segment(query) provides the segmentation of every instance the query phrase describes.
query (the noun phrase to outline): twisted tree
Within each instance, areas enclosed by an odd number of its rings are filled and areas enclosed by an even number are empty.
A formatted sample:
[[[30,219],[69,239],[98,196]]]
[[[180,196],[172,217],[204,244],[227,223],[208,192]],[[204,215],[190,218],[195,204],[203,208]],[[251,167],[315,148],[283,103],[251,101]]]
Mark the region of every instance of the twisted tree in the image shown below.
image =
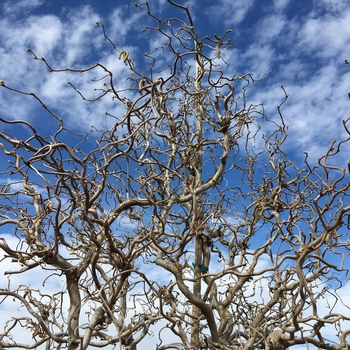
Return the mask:
[[[346,256],[349,252],[347,235],[349,206],[347,200],[350,185],[346,167],[338,166],[337,156],[346,140],[334,141],[317,164],[309,164],[307,154],[301,164],[292,161],[282,149],[288,133],[281,110],[288,97],[282,85],[281,103],[272,117],[265,115],[263,104],[250,104],[245,93],[255,79],[251,73],[238,76],[224,74],[225,63],[220,51],[235,47],[228,38],[230,29],[221,35],[198,37],[188,8],[169,0],[168,4],[182,11],[183,17],[162,20],[153,14],[148,3],[134,5],[146,9],[156,26],[144,28],[162,37],[165,44],[146,54],[151,63],[148,71],[140,70],[128,52],[111,41],[103,24],[96,23],[131,72],[123,90],[116,87],[114,74],[101,64],[78,70],[67,68],[57,69],[28,49],[35,59],[46,65],[53,74],[63,71],[83,73],[96,70],[100,76],[100,95],[90,100],[71,83],[82,99],[93,101],[109,96],[126,109],[123,115],[106,114],[106,128],[82,135],[65,127],[65,121],[57,115],[35,94],[19,90],[1,81],[2,88],[33,97],[45,108],[52,127],[49,137],[39,134],[35,125],[25,120],[0,119],[5,131],[0,131],[2,158],[8,161],[4,174],[9,181],[1,187],[0,202],[2,264],[11,262],[11,269],[7,271],[8,288],[0,290],[2,307],[14,301],[23,313],[6,321],[0,335],[0,346],[7,348],[85,349],[95,347],[141,349],[153,336],[157,349],[283,349],[300,343],[330,350],[349,349],[350,319],[348,306],[342,303],[340,289],[344,284]],[[46,275],[40,290],[24,283],[14,287],[11,281],[16,275],[44,271]],[[17,246],[10,246],[7,240],[11,230],[18,240]],[[33,339],[28,343],[21,340],[21,332],[30,332]],[[54,281],[57,290],[53,293],[46,290],[47,281]],[[24,129],[29,136],[25,139],[18,136],[18,129]],[[158,55],[159,49],[166,54],[166,64]],[[348,135],[347,121],[343,123]]]

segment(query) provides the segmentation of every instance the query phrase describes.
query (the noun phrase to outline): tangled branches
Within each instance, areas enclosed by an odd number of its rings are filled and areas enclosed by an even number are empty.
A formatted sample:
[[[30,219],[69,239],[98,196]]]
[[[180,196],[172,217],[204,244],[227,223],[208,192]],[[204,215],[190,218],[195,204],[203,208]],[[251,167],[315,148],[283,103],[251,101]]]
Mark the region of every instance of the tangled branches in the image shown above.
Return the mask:
[[[266,116],[262,105],[249,104],[245,93],[254,80],[252,74],[227,76],[218,64],[224,60],[224,50],[234,47],[226,32],[221,36],[198,38],[189,9],[169,0],[169,4],[182,11],[184,17],[162,20],[153,14],[148,3],[141,4],[157,25],[144,29],[161,35],[167,41],[160,49],[172,55],[172,63],[162,68],[153,51],[145,55],[152,61],[148,72],[140,72],[128,51],[119,48],[111,41],[103,24],[97,24],[130,71],[131,87],[121,90],[115,86],[113,73],[100,63],[84,69],[55,68],[29,50],[35,59],[43,62],[53,74],[63,71],[83,73],[102,70],[104,84],[98,97],[89,100],[70,82],[75,91],[85,100],[93,102],[109,95],[124,108],[124,115],[107,114],[111,126],[104,131],[81,135],[65,128],[64,120],[53,112],[37,95],[13,88],[1,80],[1,86],[18,94],[29,95],[38,101],[58,126],[49,138],[38,134],[35,124],[24,120],[0,119],[7,131],[0,131],[0,148],[9,165],[3,172],[9,180],[0,189],[0,226],[7,232],[14,231],[0,239],[0,247],[4,253],[1,263],[12,262],[7,272],[9,287],[0,291],[4,306],[11,298],[24,309],[23,316],[8,319],[0,336],[0,346],[7,348],[33,348],[45,344],[46,348],[84,349],[118,344],[122,348],[135,350],[153,332],[157,332],[157,349],[283,349],[300,344],[312,344],[317,347],[332,350],[350,347],[347,341],[349,317],[337,310],[341,299],[338,292],[346,273],[345,256],[349,253],[347,231],[349,183],[345,167],[337,165],[336,158],[346,140],[333,144],[316,165],[310,165],[306,156],[303,166],[298,166],[282,151],[287,131],[280,109],[288,97],[282,85],[283,99],[277,109],[278,120]],[[24,276],[35,271],[44,274],[42,286],[38,289],[25,284],[14,285],[10,282],[18,274]],[[28,329],[34,343],[22,343],[13,336],[18,329]],[[338,334],[339,344],[331,343],[323,329]],[[327,299],[329,313],[319,306],[323,299]],[[25,129],[27,137],[17,133],[19,127]],[[51,283],[52,289],[47,293],[44,286]]]

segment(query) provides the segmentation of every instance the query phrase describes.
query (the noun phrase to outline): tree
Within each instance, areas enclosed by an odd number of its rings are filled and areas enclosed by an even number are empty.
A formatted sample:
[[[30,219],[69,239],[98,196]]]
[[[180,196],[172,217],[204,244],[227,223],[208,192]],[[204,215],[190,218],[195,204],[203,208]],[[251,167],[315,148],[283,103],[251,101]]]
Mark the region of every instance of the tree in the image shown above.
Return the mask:
[[[57,69],[28,49],[35,59],[43,62],[52,73],[67,71],[82,73],[93,71],[101,72],[101,95],[90,100],[71,84],[81,97],[92,102],[108,95],[126,108],[123,115],[106,114],[109,127],[85,135],[66,129],[64,120],[54,113],[37,95],[14,88],[1,81],[2,88],[35,98],[45,109],[57,128],[50,136],[39,135],[35,125],[23,120],[0,119],[9,131],[0,131],[2,154],[8,161],[7,175],[13,180],[1,188],[1,227],[14,230],[19,245],[11,247],[3,237],[0,242],[4,255],[3,262],[10,260],[14,267],[7,273],[9,281],[17,274],[45,270],[48,274],[40,291],[25,285],[0,290],[3,305],[13,298],[25,311],[23,317],[14,317],[7,322],[0,336],[0,346],[7,348],[35,348],[43,344],[49,349],[83,349],[113,345],[127,349],[139,349],[152,332],[157,332],[157,349],[285,349],[294,345],[304,344],[332,350],[348,348],[349,316],[337,309],[342,300],[338,291],[346,277],[345,256],[349,252],[347,234],[350,205],[346,204],[350,186],[346,167],[339,166],[337,156],[348,139],[332,143],[325,155],[312,166],[306,153],[303,166],[288,158],[282,146],[288,134],[281,109],[288,96],[282,85],[283,97],[275,115],[265,116],[263,104],[250,104],[245,92],[255,80],[252,74],[227,75],[221,66],[226,64],[220,52],[235,46],[228,38],[230,29],[221,35],[198,37],[188,8],[168,0],[169,5],[181,11],[182,17],[162,20],[153,14],[148,3],[134,5],[145,9],[156,25],[145,29],[163,37],[165,44],[146,54],[151,61],[148,72],[140,71],[128,52],[116,46],[109,37],[103,24],[96,23],[130,71],[130,78],[122,90],[116,87],[113,73],[100,63],[84,69]],[[26,344],[12,336],[20,328],[30,329],[34,343]],[[60,283],[60,289],[52,295],[45,292],[45,285],[50,279]],[[26,139],[19,139],[16,135],[19,126],[31,135]],[[157,56],[159,51],[173,55],[165,64]],[[329,311],[319,306],[323,299],[327,300]],[[330,329],[338,341],[327,339]],[[347,120],[343,126],[348,134]]]

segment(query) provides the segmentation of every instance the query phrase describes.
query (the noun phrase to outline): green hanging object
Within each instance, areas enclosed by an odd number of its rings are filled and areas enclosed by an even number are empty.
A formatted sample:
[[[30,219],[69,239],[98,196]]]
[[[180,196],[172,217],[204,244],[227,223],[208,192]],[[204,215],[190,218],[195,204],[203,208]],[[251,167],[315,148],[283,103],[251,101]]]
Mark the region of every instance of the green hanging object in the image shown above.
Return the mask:
[[[208,268],[203,265],[200,265],[196,264],[193,262],[192,264],[193,268],[198,268],[200,269],[202,273],[206,273],[208,272]]]
[[[202,169],[197,169],[199,170],[191,170],[190,173],[191,176],[195,176],[197,174],[195,173],[202,174]]]
[[[204,219],[204,215],[201,215],[199,219],[202,220]],[[191,223],[193,219],[191,218],[193,217],[189,218],[189,220]]]

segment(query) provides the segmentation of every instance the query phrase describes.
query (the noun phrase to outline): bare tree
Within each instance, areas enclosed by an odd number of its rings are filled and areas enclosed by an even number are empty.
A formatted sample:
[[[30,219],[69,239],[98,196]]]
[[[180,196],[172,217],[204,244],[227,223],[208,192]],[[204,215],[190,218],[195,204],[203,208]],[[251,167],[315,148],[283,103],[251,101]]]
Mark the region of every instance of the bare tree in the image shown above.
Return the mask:
[[[0,246],[4,253],[2,264],[11,261],[13,268],[6,272],[9,288],[0,290],[2,305],[13,299],[23,307],[23,317],[13,317],[7,321],[0,337],[0,346],[6,348],[36,348],[42,344],[47,349],[85,349],[94,347],[141,348],[152,332],[157,332],[157,349],[283,349],[299,344],[332,350],[350,348],[349,307],[342,303],[343,312],[337,308],[342,302],[340,291],[346,275],[345,258],[349,252],[347,236],[350,206],[347,200],[350,185],[346,167],[339,166],[336,156],[348,139],[333,143],[315,165],[310,164],[307,154],[299,167],[288,157],[282,146],[288,134],[281,109],[288,97],[282,85],[281,103],[272,117],[265,116],[263,105],[249,104],[245,93],[254,80],[252,73],[237,76],[225,74],[221,66],[226,66],[221,51],[235,46],[228,38],[230,29],[221,35],[198,37],[188,8],[167,0],[170,5],[182,12],[183,18],[161,19],[154,15],[147,3],[134,5],[146,9],[156,26],[145,28],[164,39],[166,43],[145,55],[152,61],[148,72],[139,71],[128,52],[114,45],[102,24],[96,23],[130,71],[130,80],[121,91],[115,87],[113,73],[100,63],[84,69],[55,68],[30,50],[34,58],[46,65],[52,73],[67,71],[82,73],[94,70],[101,72],[101,94],[94,101],[108,95],[126,108],[123,115],[106,114],[110,128],[85,135],[67,129],[64,122],[37,95],[13,88],[1,81],[2,88],[35,98],[45,109],[57,128],[49,136],[39,135],[35,125],[24,120],[0,119],[7,131],[0,131],[2,158],[9,160],[5,174],[12,180],[1,188],[0,225],[3,231],[13,230],[18,240],[17,246],[10,246],[4,238],[0,238]],[[26,285],[12,288],[11,279],[16,275],[40,270],[48,272],[41,290]],[[47,280],[62,281],[61,289],[51,295],[44,290]],[[34,337],[31,344],[24,343],[14,335],[28,328]],[[168,62],[163,67],[155,57],[158,50],[167,53]],[[18,127],[30,134],[27,139],[18,138]],[[84,100],[90,100],[72,85]],[[347,121],[343,123],[348,135]]]

